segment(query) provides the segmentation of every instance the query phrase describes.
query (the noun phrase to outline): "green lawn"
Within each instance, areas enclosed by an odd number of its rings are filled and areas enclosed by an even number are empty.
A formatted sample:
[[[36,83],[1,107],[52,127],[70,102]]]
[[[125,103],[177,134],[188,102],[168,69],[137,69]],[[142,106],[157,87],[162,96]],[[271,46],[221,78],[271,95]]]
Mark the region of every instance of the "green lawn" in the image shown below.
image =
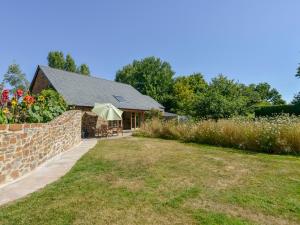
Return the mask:
[[[96,147],[83,156],[67,175],[56,182],[37,192],[23,199],[0,208],[0,224],[52,225],[69,224],[207,224],[211,225],[232,224],[300,224],[300,158],[296,156],[285,156],[249,153],[236,150],[202,145],[188,144],[173,141],[132,137],[123,139],[100,141]]]

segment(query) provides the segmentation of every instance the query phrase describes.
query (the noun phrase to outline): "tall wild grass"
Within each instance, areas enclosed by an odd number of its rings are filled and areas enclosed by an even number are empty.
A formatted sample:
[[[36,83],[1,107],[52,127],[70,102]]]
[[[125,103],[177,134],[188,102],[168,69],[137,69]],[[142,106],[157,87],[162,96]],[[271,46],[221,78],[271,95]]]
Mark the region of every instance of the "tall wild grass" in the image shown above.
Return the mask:
[[[238,119],[224,119],[216,121],[212,120],[205,120],[197,122],[179,123],[172,121],[163,121],[156,119],[146,122],[144,126],[134,134],[138,136],[154,137],[180,140],[186,142],[191,142],[221,146],[226,147],[231,147],[246,150],[269,153],[292,154],[300,154],[300,118],[296,117],[280,116],[281,117],[269,118],[262,118],[253,120],[240,118]]]

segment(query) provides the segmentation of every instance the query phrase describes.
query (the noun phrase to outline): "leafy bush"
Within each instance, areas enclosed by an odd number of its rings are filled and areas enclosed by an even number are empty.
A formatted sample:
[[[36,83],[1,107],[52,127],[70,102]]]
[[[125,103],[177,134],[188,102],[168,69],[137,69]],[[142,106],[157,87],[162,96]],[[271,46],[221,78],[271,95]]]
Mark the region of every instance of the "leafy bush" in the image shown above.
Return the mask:
[[[296,115],[300,115],[300,104],[295,104],[297,105],[284,105],[266,106],[262,106],[255,109],[255,116],[258,117],[274,116],[282,114]]]
[[[29,109],[29,113],[28,122],[46,122],[50,121],[64,112],[67,108],[67,106],[63,98],[56,92],[53,90],[49,89],[47,90],[43,90],[37,98],[37,102]]]
[[[58,93],[53,90],[43,90],[38,96],[33,96],[28,93],[24,95],[22,90],[18,89],[11,97],[8,90],[3,90],[1,94],[0,122],[1,124],[10,123],[23,123],[28,122],[32,123],[43,122],[47,122],[51,120],[66,111],[67,107],[66,103],[63,99]]]
[[[245,150],[251,150],[259,152],[272,153],[285,153],[300,154],[300,117],[279,116],[281,117],[269,118],[259,118],[255,120],[245,119],[247,118],[224,119],[216,121],[212,120],[205,120],[197,122],[187,123],[177,123],[173,121],[160,121],[155,119],[147,122],[145,124],[141,129],[135,132],[135,135],[180,140],[186,142],[192,142],[204,144],[208,144],[226,147],[232,147]]]
[[[147,120],[151,120],[155,118],[158,119],[162,119],[163,115],[161,111],[156,109],[152,109],[148,111],[145,113],[145,119]]]

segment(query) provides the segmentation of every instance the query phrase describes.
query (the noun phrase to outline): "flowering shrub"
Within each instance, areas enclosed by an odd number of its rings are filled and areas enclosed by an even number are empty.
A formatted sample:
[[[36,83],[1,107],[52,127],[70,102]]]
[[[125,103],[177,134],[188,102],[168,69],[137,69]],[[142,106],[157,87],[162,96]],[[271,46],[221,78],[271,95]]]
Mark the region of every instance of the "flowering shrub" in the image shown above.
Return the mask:
[[[180,141],[216,145],[226,147],[232,147],[245,150],[250,150],[269,153],[287,153],[300,154],[300,117],[280,116],[281,117],[269,118],[259,118],[254,120],[242,118],[228,119],[218,120],[217,122],[212,120],[205,120],[197,122],[181,123],[177,123],[173,121],[162,121],[154,119],[154,120],[146,122],[144,126],[134,134],[142,137],[143,136],[182,140]]]
[[[28,93],[24,94],[23,90],[19,89],[11,95],[10,94],[9,90],[6,89],[1,92],[0,111],[0,124],[11,123],[23,123],[28,122],[32,123],[41,122],[48,122],[62,113],[67,109],[67,105],[63,99],[58,93],[53,90],[43,90],[39,95],[35,96],[31,95]]]

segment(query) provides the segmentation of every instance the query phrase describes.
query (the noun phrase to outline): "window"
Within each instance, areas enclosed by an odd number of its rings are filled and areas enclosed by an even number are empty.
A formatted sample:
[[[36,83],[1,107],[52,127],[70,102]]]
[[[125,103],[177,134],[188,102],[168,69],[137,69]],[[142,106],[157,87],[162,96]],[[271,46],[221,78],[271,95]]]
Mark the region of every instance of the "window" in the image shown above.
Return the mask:
[[[126,101],[124,97],[120,96],[112,95],[120,102],[126,102]]]

